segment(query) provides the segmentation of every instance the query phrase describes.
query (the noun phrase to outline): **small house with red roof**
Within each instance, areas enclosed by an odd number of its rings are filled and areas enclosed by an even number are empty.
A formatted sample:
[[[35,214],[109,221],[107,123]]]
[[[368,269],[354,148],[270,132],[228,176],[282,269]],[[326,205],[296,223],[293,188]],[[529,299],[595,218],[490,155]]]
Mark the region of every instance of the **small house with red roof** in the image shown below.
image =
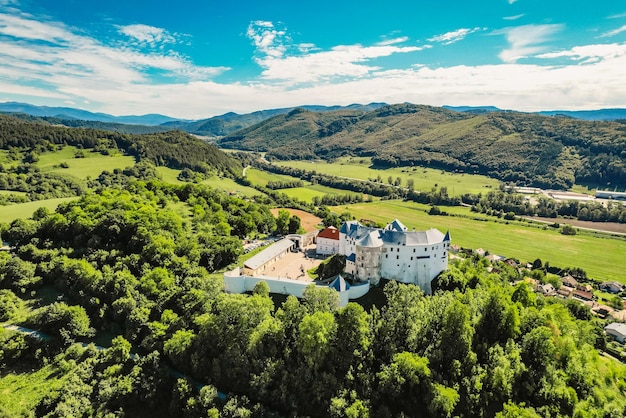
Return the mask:
[[[317,236],[316,241],[316,253],[320,255],[331,255],[339,253],[339,246],[340,238],[338,229],[332,226],[330,226],[321,231]]]

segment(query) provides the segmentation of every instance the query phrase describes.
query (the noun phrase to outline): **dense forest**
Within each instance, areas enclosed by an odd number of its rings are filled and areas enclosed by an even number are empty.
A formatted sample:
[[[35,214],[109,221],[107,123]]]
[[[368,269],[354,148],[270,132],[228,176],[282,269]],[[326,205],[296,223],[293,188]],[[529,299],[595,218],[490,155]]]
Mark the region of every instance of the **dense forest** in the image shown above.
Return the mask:
[[[218,141],[222,147],[267,152],[268,158],[289,159],[334,159],[341,156],[371,156],[374,164],[383,167],[418,165],[465,172],[486,174],[504,181],[512,181],[520,185],[565,189],[579,183],[622,189],[626,188],[626,125],[615,122],[595,122],[511,112],[496,112],[483,114],[461,113],[435,107],[407,104],[386,106],[366,113],[344,111],[320,113],[297,109],[226,136]]]
[[[209,274],[235,262],[242,251],[241,238],[274,232],[276,224],[264,197],[249,202],[200,185],[170,186],[155,180],[139,180],[146,169],[105,175],[96,180],[102,187],[60,207],[53,213],[41,208],[30,220],[18,220],[2,227],[2,237],[15,245],[15,255],[0,254],[0,320],[18,319],[22,306],[44,289],[56,289],[61,296],[54,302],[37,307],[18,323],[49,334],[48,341],[6,331],[0,334],[0,369],[2,373],[30,368],[51,368],[64,379],[63,389],[52,390],[36,405],[36,416],[219,416],[463,416],[593,416],[622,417],[626,411],[626,369],[595,351],[604,347],[603,321],[592,318],[587,307],[536,296],[524,282],[513,286],[524,275],[503,265],[490,274],[489,261],[473,256],[456,264],[434,282],[435,296],[425,296],[418,287],[390,282],[384,288],[384,304],[367,310],[355,302],[339,309],[337,294],[330,289],[309,287],[301,301],[291,296],[278,304],[269,296],[267,286],[259,285],[251,295],[224,294],[221,276]],[[88,342],[101,333],[116,336],[105,350],[75,342]],[[189,215],[180,214],[182,203]],[[542,278],[539,269],[532,276]]]

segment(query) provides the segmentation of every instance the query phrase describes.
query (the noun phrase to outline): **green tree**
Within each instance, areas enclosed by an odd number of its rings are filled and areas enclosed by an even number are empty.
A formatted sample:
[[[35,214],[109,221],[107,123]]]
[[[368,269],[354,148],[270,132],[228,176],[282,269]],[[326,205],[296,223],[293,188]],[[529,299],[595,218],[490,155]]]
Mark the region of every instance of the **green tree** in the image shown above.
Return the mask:
[[[311,368],[316,368],[320,366],[325,357],[329,352],[336,333],[337,327],[333,314],[329,312],[316,311],[314,313],[305,315],[299,326],[299,333],[297,343],[298,349],[302,356],[304,362]]]
[[[277,234],[282,235],[289,233],[290,215],[287,210],[281,209],[278,214],[276,221],[276,230]]]

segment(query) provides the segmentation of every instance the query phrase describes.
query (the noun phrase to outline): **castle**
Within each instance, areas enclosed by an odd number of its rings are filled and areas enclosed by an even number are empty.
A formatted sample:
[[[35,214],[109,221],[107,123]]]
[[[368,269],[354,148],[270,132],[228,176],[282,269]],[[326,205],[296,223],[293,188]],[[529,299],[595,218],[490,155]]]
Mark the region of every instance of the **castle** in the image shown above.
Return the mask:
[[[425,231],[409,231],[397,218],[382,229],[363,226],[357,221],[344,222],[338,231],[338,242],[332,244],[330,239],[336,235],[332,233],[321,234],[328,242],[323,241],[321,247],[327,250],[331,248],[339,254],[346,256],[346,267],[345,272],[352,275],[356,280],[367,281],[375,285],[383,278],[417,285],[427,294],[431,294],[431,282],[438,274],[447,269],[448,265],[448,254],[450,243],[450,233],[443,234],[438,229],[432,229]],[[318,248],[320,248],[320,243],[318,238]]]

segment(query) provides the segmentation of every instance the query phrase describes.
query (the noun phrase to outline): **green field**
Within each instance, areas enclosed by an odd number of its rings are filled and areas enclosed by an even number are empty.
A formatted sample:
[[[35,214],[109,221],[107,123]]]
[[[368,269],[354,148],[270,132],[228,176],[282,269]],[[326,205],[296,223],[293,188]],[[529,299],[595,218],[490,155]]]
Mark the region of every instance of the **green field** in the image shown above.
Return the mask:
[[[35,416],[33,412],[36,406],[44,396],[51,393],[62,389],[66,379],[65,375],[54,365],[48,365],[34,372],[26,371],[17,373],[13,372],[3,373],[0,378],[0,416],[5,417],[28,417]]]
[[[84,158],[75,158],[75,154],[80,150],[73,146],[66,146],[62,149],[54,152],[41,154],[39,160],[36,164],[43,172],[52,172],[68,174],[81,179],[94,178],[104,171],[112,171],[117,168],[121,169],[135,165],[135,158],[131,156],[124,156],[120,154],[108,155],[93,152],[87,149],[83,150]],[[64,169],[57,166],[62,163],[66,163],[69,167]]]
[[[201,182],[201,184],[204,184],[216,189],[224,191],[229,193],[233,193],[247,197],[249,197],[262,194],[262,193],[251,187],[244,186],[239,184],[233,180],[228,178],[224,178],[216,176],[213,176],[208,179]],[[180,185],[186,183],[177,179],[177,177],[181,171],[181,170],[172,169],[167,167],[156,167],[157,172],[159,173],[163,181],[167,183]]]
[[[29,218],[39,207],[45,207],[52,211],[56,209],[59,204],[79,198],[77,197],[69,197],[67,198],[61,198],[42,200],[4,206],[0,206],[0,222],[4,222],[9,223],[18,218]]]
[[[604,237],[600,235],[580,234],[573,236],[561,235],[557,230],[537,228],[523,222],[504,223],[500,220],[476,220],[453,216],[431,216],[424,212],[427,206],[414,203],[393,200],[340,206],[331,208],[335,213],[349,212],[358,220],[363,218],[385,223],[397,218],[409,228],[421,230],[436,228],[444,232],[450,230],[452,242],[466,248],[482,248],[492,253],[529,262],[538,258],[544,262],[549,261],[551,265],[561,267],[580,267],[587,271],[589,277],[600,281],[613,280],[626,283],[626,273],[624,269],[624,256],[626,252],[626,240]],[[484,215],[471,214],[471,216],[484,217]],[[441,210],[449,210],[446,206]]]
[[[402,181],[401,185],[406,186],[409,179],[413,179],[415,191],[429,191],[434,187],[447,187],[449,195],[461,195],[465,193],[483,193],[498,188],[499,181],[482,175],[451,173],[439,170],[421,167],[408,167],[384,169],[377,169],[371,168],[371,159],[364,157],[346,157],[331,163],[320,161],[279,161],[274,164],[307,170],[329,175],[367,180],[375,180],[379,177],[386,184],[390,175],[394,180],[399,176]]]
[[[265,187],[268,182],[272,181],[276,182],[277,181],[290,182],[298,179],[290,176],[277,174],[264,171],[253,168],[248,168],[246,171],[246,177],[251,183],[255,185],[259,185]]]

